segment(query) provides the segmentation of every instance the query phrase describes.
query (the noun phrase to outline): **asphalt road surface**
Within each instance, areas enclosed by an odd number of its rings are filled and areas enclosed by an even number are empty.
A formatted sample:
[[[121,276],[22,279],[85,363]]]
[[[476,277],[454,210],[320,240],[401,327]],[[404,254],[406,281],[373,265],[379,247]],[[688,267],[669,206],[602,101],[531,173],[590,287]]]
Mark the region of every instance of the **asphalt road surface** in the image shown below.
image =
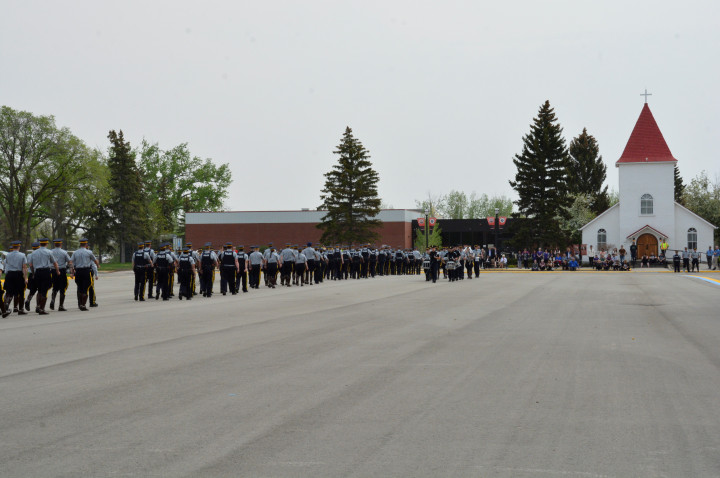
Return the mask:
[[[427,283],[420,277],[389,277],[300,287],[252,290],[246,295],[134,303],[130,273],[104,273],[97,283],[99,308],[81,313],[70,298],[71,311],[0,320],[0,477],[153,477],[663,477],[720,477],[720,274],[699,273],[714,282],[667,272],[494,273],[456,283]]]

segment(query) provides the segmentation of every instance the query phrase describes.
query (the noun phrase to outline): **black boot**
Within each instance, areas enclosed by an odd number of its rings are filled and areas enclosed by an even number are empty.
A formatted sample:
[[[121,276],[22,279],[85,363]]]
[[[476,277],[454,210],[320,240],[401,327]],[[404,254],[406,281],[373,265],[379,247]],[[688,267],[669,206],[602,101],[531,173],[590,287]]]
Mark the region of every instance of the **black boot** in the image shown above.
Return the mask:
[[[7,318],[11,313],[12,312],[8,311],[8,307],[9,301],[7,296],[6,295],[5,300],[1,301],[0,302],[0,310],[2,314],[2,318]]]
[[[58,311],[66,311],[68,310],[64,308],[65,295],[61,293],[60,296],[59,306]]]
[[[30,311],[30,304],[32,299],[35,294],[36,293],[30,293],[25,302],[24,305],[26,311]]]
[[[55,290],[52,294],[52,295],[49,308],[52,310],[56,309],[55,308],[55,301],[57,293]]]
[[[22,296],[16,296],[14,306],[15,304],[15,311],[17,311],[18,315],[26,315],[26,313],[23,306],[24,305],[22,301]]]
[[[37,312],[38,314],[43,315],[48,315],[49,313],[45,311],[45,306],[47,301],[47,297],[41,297],[43,298],[38,297],[39,306]]]

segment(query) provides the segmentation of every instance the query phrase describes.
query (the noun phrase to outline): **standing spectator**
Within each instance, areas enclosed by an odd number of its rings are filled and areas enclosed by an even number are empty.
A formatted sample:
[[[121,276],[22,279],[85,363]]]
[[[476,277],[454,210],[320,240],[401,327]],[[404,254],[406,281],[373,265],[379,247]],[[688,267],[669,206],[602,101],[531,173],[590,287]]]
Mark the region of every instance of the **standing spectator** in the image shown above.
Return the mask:
[[[708,270],[712,270],[713,250],[711,246],[708,246],[708,250],[706,253],[706,257],[708,266]]]
[[[631,263],[632,267],[634,268],[636,264],[637,254],[637,246],[634,238],[633,237],[632,243],[630,247]]]

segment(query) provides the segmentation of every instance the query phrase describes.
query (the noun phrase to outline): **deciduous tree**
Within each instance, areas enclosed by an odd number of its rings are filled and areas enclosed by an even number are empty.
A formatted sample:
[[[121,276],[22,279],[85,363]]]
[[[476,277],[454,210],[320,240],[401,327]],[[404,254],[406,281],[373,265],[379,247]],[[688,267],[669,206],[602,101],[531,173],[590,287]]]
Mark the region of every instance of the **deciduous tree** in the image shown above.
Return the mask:
[[[71,134],[69,128],[57,128],[53,116],[35,116],[29,112],[17,111],[4,105],[0,110],[0,169],[3,173],[0,177],[0,209],[3,214],[3,239],[6,245],[9,238],[19,239],[27,245],[31,238],[31,231],[41,222],[49,218],[47,205],[56,199],[72,193],[79,193],[86,182],[91,180],[92,168],[87,166],[94,158],[92,151],[79,139]]]

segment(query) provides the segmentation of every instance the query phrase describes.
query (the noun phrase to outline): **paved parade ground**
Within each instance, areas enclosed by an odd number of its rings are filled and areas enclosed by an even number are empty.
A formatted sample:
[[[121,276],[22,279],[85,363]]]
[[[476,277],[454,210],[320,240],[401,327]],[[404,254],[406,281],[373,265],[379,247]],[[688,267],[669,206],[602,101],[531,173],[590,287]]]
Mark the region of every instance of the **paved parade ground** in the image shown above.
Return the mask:
[[[70,285],[70,312],[8,317],[0,325],[0,477],[114,477],[118,476],[255,477],[720,477],[720,273],[700,273],[709,280],[664,272],[635,272],[483,273],[479,279],[428,284],[419,276],[331,282],[313,286],[254,290],[242,295],[185,300],[133,302],[131,273],[103,273],[97,283],[99,308],[78,312]]]

